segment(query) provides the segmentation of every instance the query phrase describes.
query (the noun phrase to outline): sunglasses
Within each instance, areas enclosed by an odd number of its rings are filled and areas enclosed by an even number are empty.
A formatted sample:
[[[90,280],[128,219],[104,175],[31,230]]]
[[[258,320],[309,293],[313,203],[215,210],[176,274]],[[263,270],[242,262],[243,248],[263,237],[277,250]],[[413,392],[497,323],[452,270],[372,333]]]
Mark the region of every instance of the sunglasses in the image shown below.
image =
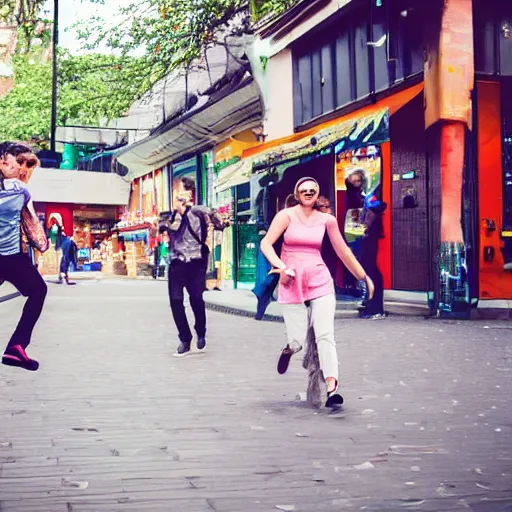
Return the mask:
[[[21,156],[16,157],[16,162],[20,165],[21,165],[25,164],[28,169],[36,168],[39,164],[39,160],[36,158],[28,158]]]
[[[316,189],[302,189],[298,191],[300,192],[299,193],[304,195],[308,194],[310,195],[314,195],[319,191]]]

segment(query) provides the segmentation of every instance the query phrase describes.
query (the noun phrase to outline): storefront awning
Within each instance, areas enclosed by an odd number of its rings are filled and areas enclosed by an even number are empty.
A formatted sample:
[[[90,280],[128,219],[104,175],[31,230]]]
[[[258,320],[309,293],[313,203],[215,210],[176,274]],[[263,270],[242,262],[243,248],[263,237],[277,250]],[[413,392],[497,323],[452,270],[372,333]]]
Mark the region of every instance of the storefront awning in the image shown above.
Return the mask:
[[[235,133],[254,127],[261,122],[262,114],[262,106],[259,89],[256,83],[251,78],[244,81],[238,89],[230,92],[223,97],[212,101],[156,131],[150,136],[138,142],[119,151],[117,160],[130,169],[124,179],[130,181],[161,167],[167,163],[200,150],[208,144],[213,144],[225,139]]]
[[[33,200],[37,202],[86,204],[120,206],[129,204],[130,184],[124,181],[121,177],[114,173],[104,173],[84,171],[39,168],[34,171],[28,186]]]
[[[268,167],[284,161],[292,160],[320,152],[330,146],[335,145],[338,150],[348,150],[370,145],[380,144],[389,140],[389,117],[423,91],[423,83],[414,86],[360,110],[355,114],[350,114],[305,131],[245,150],[241,161],[223,170],[219,175],[215,187],[217,193],[234,186],[248,181],[254,169]]]

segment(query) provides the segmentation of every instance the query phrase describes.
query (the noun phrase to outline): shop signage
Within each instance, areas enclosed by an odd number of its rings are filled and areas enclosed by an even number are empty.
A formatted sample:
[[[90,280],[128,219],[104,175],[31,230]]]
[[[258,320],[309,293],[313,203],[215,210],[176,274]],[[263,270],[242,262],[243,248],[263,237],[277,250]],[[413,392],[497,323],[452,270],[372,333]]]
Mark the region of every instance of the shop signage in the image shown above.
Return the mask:
[[[329,126],[318,131],[313,136],[309,135],[298,140],[286,143],[258,154],[257,159],[254,163],[254,167],[270,164],[284,160],[299,158],[319,152],[332,144],[336,144],[336,151],[347,151],[365,146],[378,144],[389,140],[389,113],[387,108],[365,116]]]

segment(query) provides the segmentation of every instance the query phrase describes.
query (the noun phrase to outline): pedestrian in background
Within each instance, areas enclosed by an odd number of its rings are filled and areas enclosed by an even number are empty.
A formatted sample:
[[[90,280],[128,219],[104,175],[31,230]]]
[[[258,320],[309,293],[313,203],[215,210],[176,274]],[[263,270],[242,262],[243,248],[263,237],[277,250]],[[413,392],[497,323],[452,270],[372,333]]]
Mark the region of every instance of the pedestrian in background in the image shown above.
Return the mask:
[[[361,262],[374,283],[375,288],[375,292],[372,298],[366,299],[363,303],[364,308],[360,311],[360,318],[376,320],[385,318],[384,303],[384,288],[383,277],[378,265],[378,251],[379,241],[384,235],[382,217],[387,207],[387,203],[378,200],[378,192],[365,197],[365,208],[363,214],[363,222],[365,231],[362,243],[361,258]]]
[[[72,236],[70,237],[66,235],[65,231],[62,231],[61,244],[61,249],[62,255],[59,270],[58,284],[62,284],[63,278],[67,285],[75,285],[76,283],[69,281],[69,269],[72,264],[76,268],[77,258],[77,246]]]
[[[257,296],[257,310],[255,316],[255,320],[262,320],[268,306],[273,299],[273,296],[279,280],[279,276],[275,273],[270,272],[272,267],[265,256],[262,252],[260,247],[261,258],[264,258],[265,264],[266,276],[261,283],[255,286],[252,291]],[[285,200],[284,208],[290,208],[295,206],[298,204],[294,194],[289,194]],[[281,254],[282,236],[274,245],[274,249],[277,255]]]
[[[48,249],[48,241],[35,213],[29,192],[21,178],[28,180],[32,171],[40,163],[27,145],[13,143],[2,143],[0,147],[0,280],[11,282],[23,296],[27,297],[20,320],[6,348],[2,358],[2,364],[23,368],[32,371],[38,370],[39,363],[26,354],[26,349],[31,341],[32,333],[42,311],[47,292],[46,284],[27,254],[23,251],[22,242],[24,237],[34,247],[43,252]]]
[[[209,250],[206,244],[209,223],[213,223],[216,229],[224,229],[224,224],[221,217],[213,210],[205,206],[195,206],[191,204],[191,196],[177,196],[176,201],[176,207],[169,217],[161,219],[159,231],[168,233],[170,241],[169,256],[168,289],[171,309],[178,332],[180,342],[174,356],[183,357],[190,353],[193,336],[186,315],[184,303],[184,288],[188,292],[190,304],[194,314],[195,320],[194,328],[197,335],[197,348],[200,352],[206,348],[206,310],[203,295],[206,279],[206,273]]]
[[[320,191],[318,182],[314,178],[306,177],[299,180],[295,186],[295,197],[299,203],[296,207],[284,209],[277,214],[261,244],[262,251],[280,276],[278,300],[281,304],[287,332],[288,344],[282,352],[278,364],[278,373],[284,373],[287,369],[291,356],[300,350],[306,342],[310,325],[314,330],[320,365],[326,385],[327,396],[326,407],[339,408],[343,402],[343,398],[339,392],[338,367],[338,360],[334,335],[334,319],[336,304],[332,277],[321,256],[322,241],[326,232],[338,256],[349,270],[360,280],[366,280],[371,297],[373,293],[373,283],[348,247],[341,235],[335,218],[316,209],[316,204]],[[280,257],[276,254],[273,245],[284,233],[284,239]]]

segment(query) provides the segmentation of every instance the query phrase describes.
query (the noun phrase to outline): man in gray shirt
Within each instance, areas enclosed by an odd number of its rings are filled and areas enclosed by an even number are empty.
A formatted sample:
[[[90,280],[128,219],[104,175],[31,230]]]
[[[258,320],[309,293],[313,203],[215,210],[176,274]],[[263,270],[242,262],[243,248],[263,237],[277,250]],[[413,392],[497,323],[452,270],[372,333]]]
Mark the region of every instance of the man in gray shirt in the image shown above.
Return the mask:
[[[188,291],[190,304],[194,314],[195,320],[194,328],[197,335],[197,347],[200,351],[206,348],[206,314],[203,294],[205,287],[207,266],[209,250],[206,244],[209,224],[213,224],[216,229],[223,229],[225,226],[220,216],[213,210],[204,206],[193,206],[187,203],[187,197],[177,197],[176,208],[169,217],[161,220],[159,230],[168,232],[170,240],[168,283],[171,310],[178,330],[180,343],[174,356],[183,357],[190,353],[191,344],[193,337],[185,312],[184,301],[184,288]]]

